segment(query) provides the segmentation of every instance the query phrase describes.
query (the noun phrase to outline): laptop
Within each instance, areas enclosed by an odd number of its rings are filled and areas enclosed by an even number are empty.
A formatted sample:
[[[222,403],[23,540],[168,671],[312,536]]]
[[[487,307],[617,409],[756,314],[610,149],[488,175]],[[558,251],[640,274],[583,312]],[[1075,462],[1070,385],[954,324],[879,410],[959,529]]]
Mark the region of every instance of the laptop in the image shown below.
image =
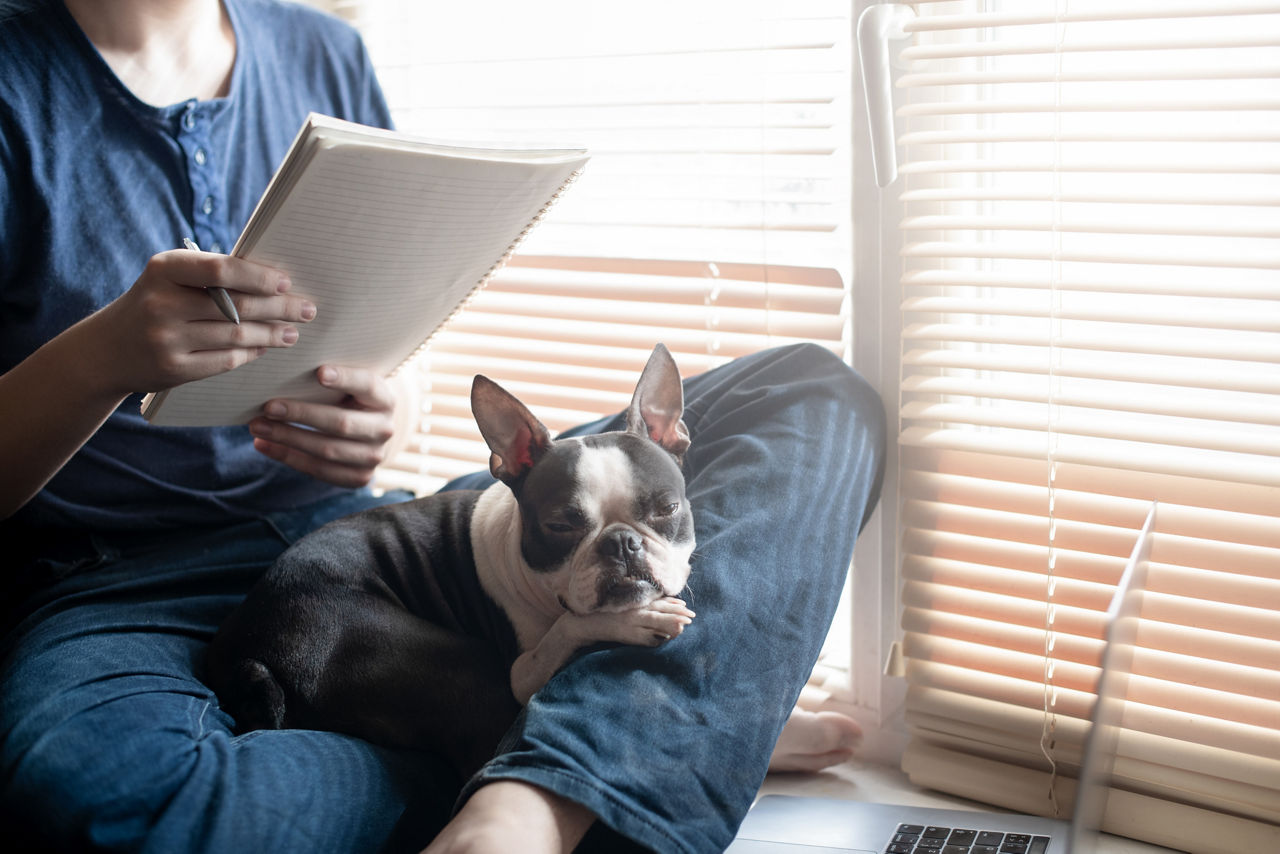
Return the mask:
[[[726,854],[991,854],[1093,854],[1106,803],[1135,641],[1157,508],[1154,502],[1109,605],[1101,672],[1083,752],[1077,794],[1069,821],[1010,813],[919,807],[837,799],[771,795],[760,798],[751,808]]]

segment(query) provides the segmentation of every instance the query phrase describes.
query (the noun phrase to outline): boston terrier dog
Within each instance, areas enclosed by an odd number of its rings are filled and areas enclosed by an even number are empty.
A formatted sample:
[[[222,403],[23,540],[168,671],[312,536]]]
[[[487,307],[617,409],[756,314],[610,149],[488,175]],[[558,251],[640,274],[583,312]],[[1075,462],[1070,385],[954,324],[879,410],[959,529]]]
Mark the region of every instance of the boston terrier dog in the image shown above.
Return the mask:
[[[555,441],[523,404],[488,378],[476,376],[471,393],[472,411],[491,453],[490,470],[499,482],[482,491],[452,491],[360,512],[322,526],[287,549],[222,625],[209,649],[207,680],[240,730],[303,728],[345,732],[382,745],[434,750],[467,776],[487,761],[520,709],[579,649],[601,641],[656,647],[676,637],[696,616],[679,597],[689,576],[695,532],[680,465],[691,440],[682,419],[683,391],[677,367],[665,346],[657,345],[642,373],[620,431]],[[854,719],[835,713],[794,710],[769,762],[777,770],[816,770],[849,759],[861,736]]]
[[[357,513],[317,529],[287,549],[222,625],[209,650],[207,678],[240,730],[302,728],[342,732],[384,745],[436,750],[466,775],[485,762],[523,704],[580,648],[598,642],[657,646],[680,634],[695,616],[678,596],[688,580],[695,533],[680,463],[689,444],[679,372],[668,350],[658,344],[639,379],[622,431],[556,440],[519,400],[485,377],[476,376],[471,393],[472,411],[491,453],[490,470],[499,482],[483,491],[452,491]]]

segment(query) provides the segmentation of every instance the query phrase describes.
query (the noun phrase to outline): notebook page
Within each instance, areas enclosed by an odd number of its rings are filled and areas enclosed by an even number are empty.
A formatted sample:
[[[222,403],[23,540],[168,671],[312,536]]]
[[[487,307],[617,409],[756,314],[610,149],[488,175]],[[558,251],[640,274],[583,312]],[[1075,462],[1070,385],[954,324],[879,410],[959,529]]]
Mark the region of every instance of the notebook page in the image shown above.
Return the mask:
[[[315,321],[299,325],[300,339],[292,348],[275,349],[236,370],[169,390],[152,424],[191,426],[247,423],[271,397],[330,402],[339,397],[316,382],[314,372],[321,363],[365,367],[388,374],[454,313],[586,158],[548,163],[480,160],[423,154],[372,145],[325,142],[315,152],[311,162],[254,245],[243,247],[243,257],[287,271],[293,280],[292,292],[309,298],[318,306]]]
[[[550,162],[555,159],[582,159],[586,152],[580,148],[565,148],[561,146],[532,142],[522,142],[494,147],[493,142],[453,139],[440,139],[358,124],[326,115],[312,113],[308,117],[300,137],[305,137],[308,130],[314,135],[337,141],[376,141],[381,145],[448,155],[493,160],[513,159]]]

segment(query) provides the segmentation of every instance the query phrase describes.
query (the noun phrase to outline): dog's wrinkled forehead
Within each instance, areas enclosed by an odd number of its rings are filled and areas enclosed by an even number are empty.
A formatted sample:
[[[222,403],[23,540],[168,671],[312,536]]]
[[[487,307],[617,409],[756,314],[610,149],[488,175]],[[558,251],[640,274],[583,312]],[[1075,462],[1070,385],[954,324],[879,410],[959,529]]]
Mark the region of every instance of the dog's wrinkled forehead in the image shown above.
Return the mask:
[[[594,550],[591,544],[598,533],[617,523],[640,527],[652,535],[672,542],[692,540],[692,524],[684,493],[684,481],[679,467],[668,453],[647,438],[633,433],[615,433],[556,441],[526,475],[517,493],[522,523],[521,553],[530,568],[541,573],[563,568],[580,548]]]
[[[598,513],[607,518],[626,518],[637,511],[636,502],[654,491],[675,492],[677,498],[683,492],[683,479],[679,468],[669,454],[645,438],[625,433],[612,433],[558,441],[530,472],[521,492],[525,502],[542,507],[571,504],[586,513]]]

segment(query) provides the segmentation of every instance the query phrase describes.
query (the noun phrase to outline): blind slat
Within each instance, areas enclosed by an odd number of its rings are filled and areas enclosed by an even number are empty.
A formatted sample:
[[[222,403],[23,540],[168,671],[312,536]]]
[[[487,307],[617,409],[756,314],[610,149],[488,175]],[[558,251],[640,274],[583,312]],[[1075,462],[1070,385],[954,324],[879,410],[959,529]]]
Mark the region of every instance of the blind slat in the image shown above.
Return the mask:
[[[1113,100],[1084,101],[1050,104],[1039,101],[973,101],[953,100],[913,104],[897,109],[897,115],[902,118],[955,115],[1004,113],[1074,113],[1079,112],[1108,114],[1113,113],[1129,115],[1136,113],[1159,112],[1220,112],[1269,111],[1280,109],[1280,98],[1259,96],[1251,98],[1219,99],[1202,101],[1191,101],[1182,99],[1117,101]]]
[[[904,31],[910,33],[934,32],[945,30],[1048,24],[1111,21],[1137,21],[1183,17],[1219,17],[1235,15],[1250,15],[1275,11],[1275,4],[1269,0],[1219,0],[1212,2],[1197,0],[1190,2],[1163,2],[1155,6],[1144,3],[1129,3],[1120,1],[1081,9],[1054,9],[1050,11],[995,12],[984,14],[938,14],[914,19],[904,24]]]
[[[1170,446],[1169,451],[1178,446],[1264,456],[1280,456],[1280,431],[1242,430],[1235,431],[1210,426],[1198,427],[1172,423],[1140,423],[1114,420],[1106,413],[1059,413],[1051,417],[1045,407],[1034,406],[1022,408],[924,402],[905,402],[900,410],[904,422],[967,424],[975,426],[1047,431],[1050,427],[1059,434],[1119,440],[1152,445]]]
[[[1099,39],[1082,39],[1071,41],[1062,41],[1051,39],[1022,39],[1014,38],[989,41],[957,42],[913,46],[902,51],[902,59],[909,62],[1034,55],[1052,56],[1064,53],[1092,53],[1154,51],[1197,50],[1205,48],[1205,36],[1187,35],[1162,37]],[[1254,30],[1229,34],[1215,33],[1213,46],[1218,49],[1265,48],[1276,46],[1278,42],[1276,17],[1270,16],[1272,32]]]
[[[895,83],[900,89],[924,89],[942,86],[967,85],[993,85],[1014,83],[1129,82],[1272,79],[1280,70],[1274,65],[1263,64],[1204,67],[1157,63],[1139,68],[1120,67],[1106,68],[1081,68],[1066,70],[1028,70],[1012,69],[1000,72],[964,70],[925,72],[902,75]]]
[[[1066,321],[1072,320],[1158,326],[1194,326],[1198,328],[1240,331],[1254,331],[1280,334],[1280,313],[1270,303],[1260,302],[1255,305],[1227,306],[1224,310],[1222,297],[1218,297],[1214,306],[1194,304],[1175,309],[1165,309],[1140,303],[1125,304],[1117,300],[1109,304],[1096,304],[1073,307],[1054,306],[1039,302],[953,297],[915,297],[904,300],[901,307],[905,313],[970,314],[992,316],[1050,318]]]
[[[899,227],[903,231],[946,230],[1018,231],[1055,231],[1067,233],[1173,235],[1213,237],[1266,238],[1280,238],[1280,226],[1270,222],[1249,221],[1242,219],[1238,221],[1196,222],[1184,220],[1166,222],[1145,220],[1138,223],[1127,217],[1117,217],[1107,220],[1100,218],[1091,220],[987,217],[935,215],[910,217],[900,222]]]
[[[1145,364],[1135,360],[1122,364],[1079,358],[1054,367],[1056,377],[1089,379],[1259,394],[1280,394],[1280,377],[1246,373],[1238,367],[1234,371],[1227,367],[1192,363],[1169,365],[1153,360]],[[914,349],[904,353],[903,361],[906,366],[935,369],[952,369],[1046,375],[1050,363],[1047,352],[1040,352],[1032,348],[1008,348],[1000,352],[954,349],[948,350]]]
[[[1172,456],[1165,450],[1117,442],[1095,441],[1070,435],[1053,438],[1061,444],[1053,451],[1056,464],[1072,463],[1109,469],[1121,472],[1128,470],[1153,473],[1173,477],[1197,478],[1210,482],[1219,481],[1262,486],[1274,486],[1280,478],[1280,465],[1250,457],[1195,452],[1190,450]],[[997,433],[962,430],[944,430],[909,426],[901,431],[899,443],[904,446],[1004,454],[1046,460],[1051,446],[1045,434],[1032,431],[1008,430]]]
[[[1255,399],[1238,399],[1227,409],[1183,395],[1143,393],[1131,388],[1121,391],[1093,387],[1079,391],[1067,388],[1050,389],[1047,383],[1030,379],[1003,378],[997,381],[965,377],[914,377],[901,388],[905,394],[919,393],[934,399],[939,395],[972,397],[992,401],[1017,401],[1048,405],[1051,401],[1057,406],[1130,412],[1137,403],[1144,413],[1223,422],[1237,421],[1247,424],[1280,423],[1280,402],[1270,396],[1260,395]],[[908,341],[915,338],[908,329],[904,334]]]
[[[985,270],[975,271],[931,269],[905,272],[902,281],[903,288],[1011,288],[1056,291],[1062,293],[1075,291],[1109,294],[1144,294],[1154,296],[1197,296],[1224,299],[1273,299],[1276,283],[1268,277],[1255,281],[1217,278],[1210,283],[1202,276],[1183,281],[1168,275],[1158,276],[1150,271],[1134,271],[1130,278],[1118,278],[1114,271],[1094,277],[1072,276],[1058,277],[1045,269],[1039,276],[1028,273],[1005,273]]]

